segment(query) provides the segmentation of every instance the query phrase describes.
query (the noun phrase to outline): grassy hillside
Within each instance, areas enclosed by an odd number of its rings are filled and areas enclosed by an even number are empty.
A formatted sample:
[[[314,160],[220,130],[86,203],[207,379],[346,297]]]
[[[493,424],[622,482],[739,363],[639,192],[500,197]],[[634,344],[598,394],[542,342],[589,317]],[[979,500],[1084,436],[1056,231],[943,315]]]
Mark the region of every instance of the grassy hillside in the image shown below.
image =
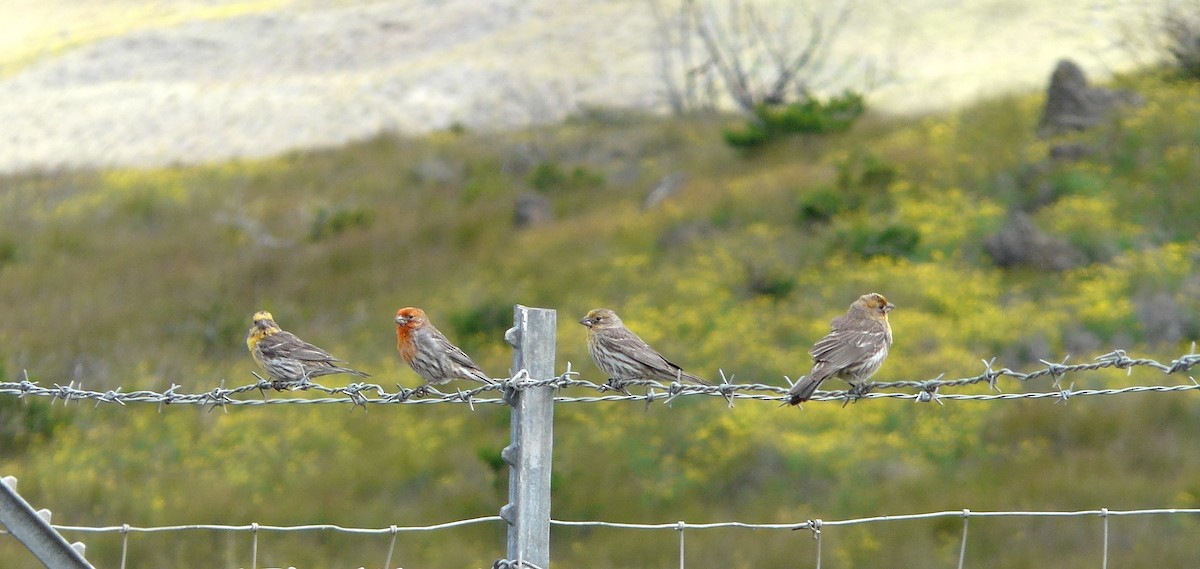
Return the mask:
[[[843,136],[793,139],[747,155],[722,144],[723,117],[664,119],[597,111],[553,127],[518,133],[445,132],[419,139],[387,137],[261,161],[162,170],[34,173],[0,181],[0,357],[9,380],[25,371],[45,385],[76,380],[93,389],[182,387],[188,393],[249,382],[254,368],[242,341],[254,310],[270,309],[282,325],[372,373],[381,384],[418,385],[395,353],[391,316],[399,306],[418,305],[494,375],[504,375],[512,356],[502,337],[515,303],[559,309],[558,362],[603,381],[587,358],[578,318],[596,305],[616,308],[632,328],[673,359],[699,374],[736,373],[736,381],[779,384],[808,370],[808,348],[859,293],[878,290],[893,300],[896,344],[877,380],[973,376],[992,355],[998,367],[1031,368],[1042,358],[1084,361],[1117,348],[1169,361],[1200,335],[1200,217],[1200,94],[1196,85],[1147,76],[1122,80],[1149,102],[1094,131],[1067,138],[1094,150],[1080,162],[1055,161],[1034,134],[1041,97],[997,99],[954,114],[906,120],[870,118]],[[1193,394],[1075,400],[917,405],[887,400],[809,405],[802,411],[746,401],[729,410],[720,400],[685,400],[672,407],[614,403],[556,408],[555,518],[646,522],[735,520],[785,522],[946,509],[1197,507],[1200,457],[1190,442],[1200,423]],[[328,523],[364,527],[428,523],[495,513],[505,500],[506,475],[495,458],[509,436],[504,409],[400,405],[348,413],[344,407],[203,410],[146,406],[58,406],[0,398],[0,472],[19,475],[23,495],[63,523],[156,525],[182,523]],[[1093,567],[1100,553],[1098,520],[972,521],[968,561],[993,567]],[[956,557],[961,522],[954,520],[829,530],[825,567],[950,566]],[[555,530],[554,563],[589,568],[667,566],[677,555],[676,533]],[[727,531],[688,535],[688,555],[706,567],[782,566],[814,555],[808,534]],[[139,566],[248,566],[249,536],[196,533],[131,537],[129,559]],[[1117,565],[1182,566],[1194,558],[1194,518],[1121,519],[1111,555]],[[503,529],[495,525],[400,538],[395,558],[404,567],[484,567],[503,555]],[[259,545],[259,564],[304,567],[378,565],[388,539],[269,535]],[[1072,268],[997,267],[984,243],[1020,210],[1077,260]],[[1139,371],[1080,375],[1077,387],[1176,382],[1181,378]],[[513,204],[528,192],[548,199],[552,220],[532,228],[514,227]],[[646,211],[641,201],[664,175],[687,175],[679,194]],[[103,567],[119,563],[120,537],[87,536],[90,558]],[[0,539],[3,566],[34,566],[20,547]]]

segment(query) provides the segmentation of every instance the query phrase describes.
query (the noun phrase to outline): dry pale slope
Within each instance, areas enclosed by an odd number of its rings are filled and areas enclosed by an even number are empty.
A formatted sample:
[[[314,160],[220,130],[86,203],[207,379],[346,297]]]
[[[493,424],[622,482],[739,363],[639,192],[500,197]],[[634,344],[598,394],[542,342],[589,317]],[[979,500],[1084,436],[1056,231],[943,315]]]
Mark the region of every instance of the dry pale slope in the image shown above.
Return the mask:
[[[161,165],[269,155],[297,147],[334,145],[387,130],[417,132],[460,124],[475,128],[504,128],[555,120],[584,104],[660,108],[662,102],[653,19],[647,1],[497,0],[424,0],[357,2],[273,1],[95,2],[14,0],[0,5],[0,20],[13,23],[0,43],[0,125],[0,172],[67,165]],[[1034,0],[978,1],[917,0],[904,3],[869,0],[860,3],[838,47],[841,53],[872,57],[895,78],[872,93],[875,107],[893,111],[914,111],[964,103],[981,95],[1040,86],[1060,56],[1071,55],[1096,75],[1131,65],[1130,53],[1112,46],[1120,36],[1118,22],[1140,19],[1148,9],[1141,4],[1064,0],[1051,4]]]

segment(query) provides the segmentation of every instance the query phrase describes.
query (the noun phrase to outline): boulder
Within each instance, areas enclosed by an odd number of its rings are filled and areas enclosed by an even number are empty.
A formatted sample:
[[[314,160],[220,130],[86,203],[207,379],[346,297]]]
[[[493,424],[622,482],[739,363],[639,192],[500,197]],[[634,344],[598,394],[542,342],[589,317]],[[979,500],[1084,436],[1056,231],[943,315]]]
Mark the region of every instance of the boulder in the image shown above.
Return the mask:
[[[524,193],[517,198],[514,208],[514,226],[519,229],[539,225],[551,219],[551,203],[545,196],[534,193]]]
[[[1038,129],[1038,134],[1043,138],[1070,131],[1087,129],[1103,122],[1113,110],[1123,106],[1141,106],[1144,102],[1140,95],[1130,91],[1093,87],[1089,86],[1083,70],[1071,60],[1059,60],[1051,78],[1047,93],[1046,105]]]
[[[1083,265],[1087,262],[1087,256],[1083,251],[1065,241],[1044,232],[1038,228],[1030,216],[1026,212],[1017,211],[1010,218],[1004,227],[984,240],[984,249],[995,265],[1002,267],[1010,267],[1022,265],[1044,270],[1061,271]]]

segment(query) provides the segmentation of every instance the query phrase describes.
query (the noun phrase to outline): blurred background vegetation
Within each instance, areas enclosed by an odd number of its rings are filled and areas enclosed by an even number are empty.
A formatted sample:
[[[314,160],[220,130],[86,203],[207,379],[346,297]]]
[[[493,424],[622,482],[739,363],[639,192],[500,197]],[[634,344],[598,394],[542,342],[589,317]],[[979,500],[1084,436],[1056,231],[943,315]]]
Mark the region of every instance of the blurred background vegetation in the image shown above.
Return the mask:
[[[494,376],[505,376],[512,356],[502,337],[515,302],[559,310],[558,362],[602,382],[587,356],[577,318],[598,305],[617,309],[629,326],[674,360],[700,375],[782,385],[809,370],[808,349],[858,294],[877,290],[894,302],[895,347],[878,380],[973,376],[994,355],[997,367],[1036,368],[1039,359],[1084,361],[1117,348],[1166,361],[1188,351],[1200,332],[1200,85],[1172,70],[1145,72],[1115,80],[1147,101],[1088,131],[1043,141],[1034,134],[1043,96],[1013,96],[938,115],[903,119],[864,114],[852,126],[792,133],[747,146],[729,138],[746,120],[709,112],[667,118],[605,109],[590,109],[561,124],[499,134],[457,128],[416,139],[389,135],[339,148],[297,152],[271,159],[151,170],[33,172],[0,179],[0,375],[98,389],[203,391],[253,380],[243,341],[253,311],[270,309],[282,326],[370,372],[381,385],[419,383],[394,352],[393,313],[400,306],[417,305]],[[1200,458],[1193,441],[1200,419],[1193,394],[1147,395],[1079,400],[917,405],[883,401],[790,407],[695,398],[664,405],[563,403],[556,410],[553,516],[559,519],[643,522],[712,521],[790,522],[948,509],[1066,509],[1200,506]],[[506,500],[507,475],[496,457],[508,438],[508,411],[490,406],[391,406],[350,413],[344,406],[233,408],[227,412],[145,405],[64,406],[4,396],[0,401],[0,472],[19,476],[24,497],[56,512],[55,522],[80,525],[261,524],[420,525],[495,513]],[[1102,537],[1099,520],[972,520],[967,564],[1000,567],[1095,567]],[[828,530],[823,548],[828,567],[950,566],[958,553],[958,519]],[[552,549],[555,565],[590,568],[668,566],[677,558],[676,533],[556,528]],[[1195,562],[1196,518],[1115,518],[1109,557],[1116,566],[1183,567]],[[723,567],[783,566],[815,555],[808,533],[725,530],[688,534],[688,558]],[[130,537],[131,567],[247,566],[250,536],[194,532]],[[387,554],[387,538],[268,534],[260,537],[259,564],[305,567],[373,565]],[[399,537],[395,559],[404,567],[482,567],[503,556],[503,527],[494,525]],[[1010,248],[1003,236],[1016,221],[1067,261],[1047,265]],[[1180,381],[1143,370],[1089,374],[1075,379],[1084,388]],[[120,535],[85,536],[97,566],[119,564]],[[2,539],[0,563],[7,567],[35,567],[19,543]],[[1050,156],[1059,143],[1088,149],[1078,160]],[[670,181],[675,195],[647,201],[650,190]],[[1002,381],[1004,390],[1049,389],[1048,378],[1027,386]]]

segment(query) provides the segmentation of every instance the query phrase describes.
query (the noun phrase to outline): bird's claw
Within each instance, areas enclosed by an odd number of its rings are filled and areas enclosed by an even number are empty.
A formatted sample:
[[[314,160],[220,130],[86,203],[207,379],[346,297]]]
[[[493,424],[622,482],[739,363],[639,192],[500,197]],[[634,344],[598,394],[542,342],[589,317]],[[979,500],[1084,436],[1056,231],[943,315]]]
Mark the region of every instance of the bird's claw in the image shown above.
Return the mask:
[[[619,391],[628,396],[633,395],[627,390],[628,381],[615,378],[610,378],[606,381],[605,385],[608,390]]]
[[[843,403],[843,407],[852,402],[856,402],[860,399],[864,398],[874,387],[873,383],[863,382],[865,383],[852,384],[846,393],[846,397]]]

